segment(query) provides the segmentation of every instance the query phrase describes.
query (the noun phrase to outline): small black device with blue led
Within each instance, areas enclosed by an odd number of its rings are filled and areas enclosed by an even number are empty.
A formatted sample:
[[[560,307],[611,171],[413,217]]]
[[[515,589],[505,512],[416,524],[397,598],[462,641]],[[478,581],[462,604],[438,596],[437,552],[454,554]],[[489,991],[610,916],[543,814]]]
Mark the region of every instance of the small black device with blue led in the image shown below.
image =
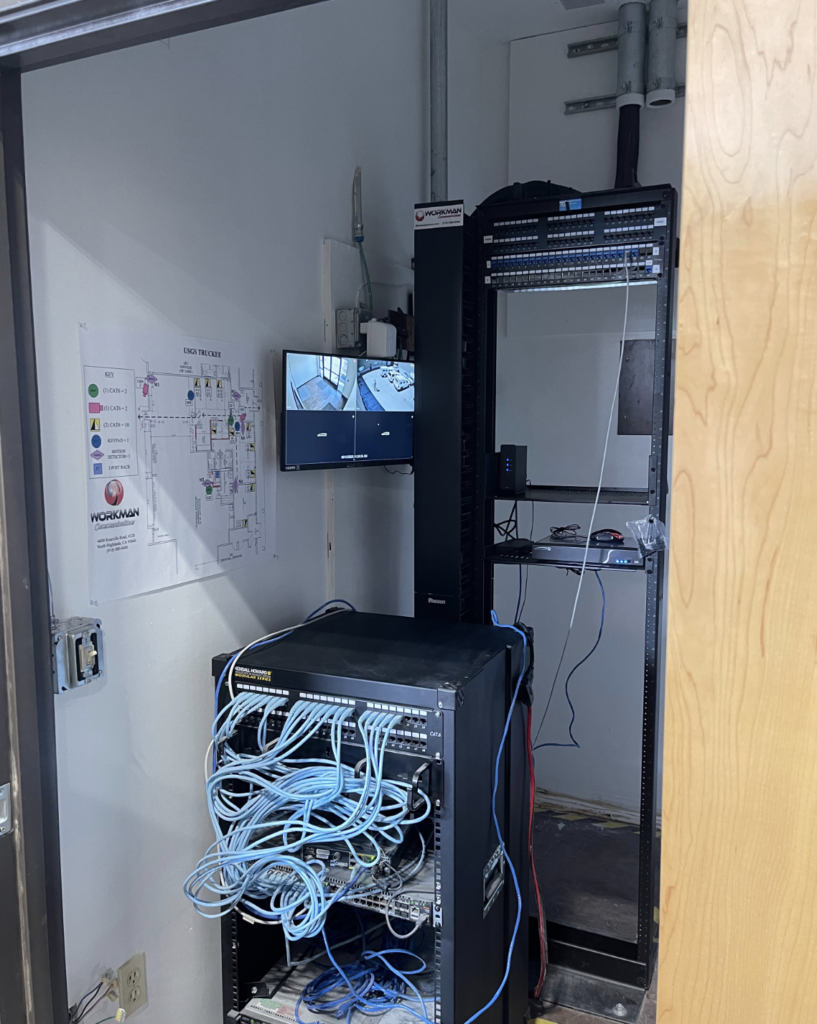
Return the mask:
[[[502,496],[519,496],[524,494],[527,484],[527,446],[503,444],[497,457],[497,495]]]

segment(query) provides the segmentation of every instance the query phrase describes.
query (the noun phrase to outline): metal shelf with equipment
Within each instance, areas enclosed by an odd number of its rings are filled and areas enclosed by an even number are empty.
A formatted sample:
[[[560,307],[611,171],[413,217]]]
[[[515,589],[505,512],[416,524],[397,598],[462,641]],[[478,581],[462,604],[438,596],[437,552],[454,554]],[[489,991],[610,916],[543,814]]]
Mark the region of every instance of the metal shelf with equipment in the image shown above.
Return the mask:
[[[594,503],[597,486],[571,487],[529,484],[515,496],[499,495],[495,483],[496,417],[497,297],[498,291],[582,290],[603,287],[647,287],[655,290],[655,330],[653,347],[651,439],[644,489],[600,488],[598,503],[641,506],[643,514],[665,521],[672,354],[672,309],[676,255],[676,192],[669,185],[582,194],[544,182],[511,186],[482,203],[461,225],[417,232],[415,248],[417,399],[415,489],[415,615],[452,621],[490,622],[495,564],[545,564],[581,569],[585,544],[578,540],[546,552],[538,546],[518,557],[497,551],[494,542],[494,510],[496,501]],[[588,552],[586,568],[645,573],[646,584],[637,930],[636,942],[551,922],[547,923],[551,963],[621,986],[646,990],[652,977],[657,938],[658,849],[656,844],[658,696],[664,557],[660,551],[642,558],[637,548],[592,543]],[[621,1019],[634,1019],[626,1003]]]

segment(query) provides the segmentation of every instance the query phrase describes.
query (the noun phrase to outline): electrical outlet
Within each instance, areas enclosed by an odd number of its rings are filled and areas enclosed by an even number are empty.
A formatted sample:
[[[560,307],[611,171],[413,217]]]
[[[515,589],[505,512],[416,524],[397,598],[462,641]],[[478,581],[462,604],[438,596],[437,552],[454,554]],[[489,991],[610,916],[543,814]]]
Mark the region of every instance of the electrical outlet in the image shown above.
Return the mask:
[[[120,1007],[126,1010],[128,1017],[148,1002],[145,955],[143,951],[136,954],[118,969],[118,987]]]
[[[360,310],[356,308],[342,308],[336,310],[336,347],[341,349],[356,348],[360,343]]]

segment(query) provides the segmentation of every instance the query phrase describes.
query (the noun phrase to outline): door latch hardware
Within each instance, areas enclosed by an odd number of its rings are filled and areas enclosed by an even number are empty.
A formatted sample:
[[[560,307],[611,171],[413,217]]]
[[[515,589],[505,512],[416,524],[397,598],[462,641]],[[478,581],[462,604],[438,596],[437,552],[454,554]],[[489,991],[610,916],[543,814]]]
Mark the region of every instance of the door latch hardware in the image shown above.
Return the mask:
[[[11,832],[13,828],[12,817],[11,794],[10,784],[6,784],[0,787],[0,837]]]

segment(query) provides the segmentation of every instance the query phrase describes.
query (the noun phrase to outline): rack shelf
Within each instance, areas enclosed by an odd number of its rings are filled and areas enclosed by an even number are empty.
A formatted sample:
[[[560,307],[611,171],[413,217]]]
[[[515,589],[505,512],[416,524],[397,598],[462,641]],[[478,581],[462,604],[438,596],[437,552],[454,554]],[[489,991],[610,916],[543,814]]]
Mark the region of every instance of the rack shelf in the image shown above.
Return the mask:
[[[591,504],[595,501],[596,487],[529,485],[523,493],[516,496],[492,495],[488,500],[527,501],[561,503]],[[599,500],[599,504],[615,504],[619,505],[646,506],[650,505],[650,493],[648,489],[602,488]]]
[[[647,566],[642,558],[626,564],[622,559],[637,557],[632,548],[600,548],[597,544],[589,548],[586,572],[598,569],[631,572],[643,571]],[[486,551],[486,560],[493,564],[520,565],[548,565],[560,568],[569,568],[580,569],[583,563],[583,556],[577,557],[565,551],[565,558],[555,558],[552,551],[537,556],[536,546],[529,556],[520,557],[499,553],[492,547]],[[646,559],[650,569],[652,559]]]

